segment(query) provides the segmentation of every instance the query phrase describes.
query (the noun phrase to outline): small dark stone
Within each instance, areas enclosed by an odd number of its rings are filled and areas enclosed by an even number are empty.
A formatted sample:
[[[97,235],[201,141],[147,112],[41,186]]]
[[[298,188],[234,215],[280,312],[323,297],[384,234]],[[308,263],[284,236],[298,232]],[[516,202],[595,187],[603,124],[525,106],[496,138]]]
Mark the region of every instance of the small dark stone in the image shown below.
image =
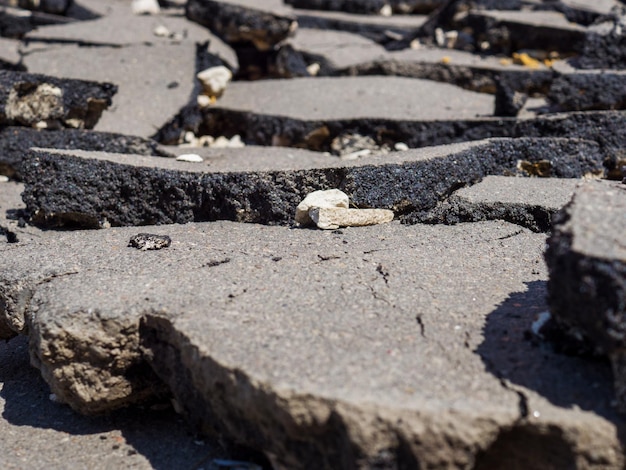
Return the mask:
[[[144,233],[139,234],[134,236],[130,239],[128,246],[139,249],[143,251],[150,250],[157,250],[171,246],[171,238],[166,235],[160,235]]]

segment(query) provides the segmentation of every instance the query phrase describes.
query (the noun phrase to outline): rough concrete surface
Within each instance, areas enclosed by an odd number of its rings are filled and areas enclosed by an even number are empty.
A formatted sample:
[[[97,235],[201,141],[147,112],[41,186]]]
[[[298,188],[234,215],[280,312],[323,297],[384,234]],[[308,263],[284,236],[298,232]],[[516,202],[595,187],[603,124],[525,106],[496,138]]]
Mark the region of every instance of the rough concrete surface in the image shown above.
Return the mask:
[[[328,164],[315,167],[308,165],[303,168],[295,161],[290,169],[261,172],[243,171],[238,167],[212,172],[208,163],[188,163],[169,159],[75,151],[34,151],[22,164],[23,177],[26,184],[24,199],[36,223],[45,226],[68,226],[92,228],[126,225],[143,225],[214,220],[231,220],[272,224],[288,224],[293,222],[295,206],[311,191],[336,188],[346,192],[356,207],[390,209],[399,215],[428,210],[458,187],[477,181],[488,174],[515,174],[518,160],[545,160],[553,176],[570,178],[603,171],[603,157],[596,144],[579,140],[557,139],[497,139],[487,141],[404,151],[373,158],[367,163],[329,158]]]
[[[626,350],[623,346],[623,199],[626,170],[626,114],[623,81],[624,1],[534,0],[153,0],[142,15],[131,0],[0,0],[0,79],[16,73],[57,82],[6,91],[1,110],[21,108],[19,119],[0,119],[0,339],[0,457],[5,468],[131,468],[228,470],[333,469],[625,469]],[[309,192],[333,188],[346,192],[345,214],[382,214],[395,220],[381,225],[321,230],[294,226],[296,207]],[[103,85],[110,104],[97,123],[60,115],[61,96],[73,98],[80,110]],[[221,90],[203,88],[197,73],[216,66],[232,79]],[[341,225],[320,215],[319,226]],[[243,464],[213,460],[224,455]]]
[[[558,467],[573,465],[585,467],[622,465],[614,413],[610,410],[606,368],[578,359],[559,356],[525,342],[523,332],[543,308],[545,272],[540,261],[545,237],[499,221],[451,227],[387,225],[326,232],[223,222],[197,225],[150,227],[149,232],[171,236],[171,248],[145,253],[126,246],[136,227],[102,231],[48,233],[19,245],[3,271],[4,285],[29,284],[33,293],[24,316],[29,322],[32,359],[59,398],[84,412],[101,411],[142,397],[146,358],[169,386],[191,420],[206,431],[217,432],[265,451],[279,468],[305,468],[310,461],[322,468],[349,468],[356,465],[454,466],[504,465],[512,456],[501,453],[512,435],[531,445],[524,453],[530,466],[549,459]],[[553,443],[543,451],[532,446],[534,438]],[[499,349],[509,340],[516,344],[507,357]],[[562,378],[544,384],[546,369]],[[580,366],[585,375],[565,373]],[[33,268],[32,258],[47,260]],[[587,380],[598,384],[589,390]]]

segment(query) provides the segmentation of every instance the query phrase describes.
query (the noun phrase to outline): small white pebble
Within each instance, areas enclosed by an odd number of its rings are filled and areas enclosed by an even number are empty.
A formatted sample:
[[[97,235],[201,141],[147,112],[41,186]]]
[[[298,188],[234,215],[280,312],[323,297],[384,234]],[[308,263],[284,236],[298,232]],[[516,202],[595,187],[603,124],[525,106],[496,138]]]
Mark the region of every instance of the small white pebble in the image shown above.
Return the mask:
[[[9,177],[5,175],[0,175],[0,183],[4,183],[9,181]]]
[[[395,142],[394,149],[397,151],[404,151],[409,150],[409,146],[405,143],[401,142],[397,142],[396,144]]]
[[[393,12],[392,8],[391,6],[387,4],[382,7],[379,13],[380,13],[381,16],[388,17],[392,16]]]
[[[133,13],[137,15],[150,14],[157,14],[160,12],[160,8],[159,4],[157,0],[133,0],[131,6]]]
[[[160,37],[169,37],[171,33],[167,27],[163,25],[158,25],[158,26],[154,28],[153,33],[155,36]]]
[[[340,156],[341,161],[342,160],[355,160],[361,157],[367,156],[371,154],[372,153],[370,149],[363,149],[361,150],[356,151]]]
[[[320,64],[315,62],[316,63],[312,63],[306,67],[307,72],[312,76],[317,76],[320,70]]]
[[[196,154],[182,154],[177,157],[176,160],[179,161],[198,163],[202,162],[204,161],[202,157],[200,155]]]
[[[209,107],[212,103],[212,98],[204,94],[199,94],[197,98],[197,103],[200,108],[204,108]]]
[[[533,411],[533,417],[535,418],[539,418],[540,416],[540,412],[538,411]]]
[[[183,140],[188,143],[193,142],[195,139],[195,134],[191,131],[186,131],[184,135]]]
[[[241,139],[240,135],[236,134],[230,139],[228,147],[231,148],[241,148],[246,147],[244,143]]]

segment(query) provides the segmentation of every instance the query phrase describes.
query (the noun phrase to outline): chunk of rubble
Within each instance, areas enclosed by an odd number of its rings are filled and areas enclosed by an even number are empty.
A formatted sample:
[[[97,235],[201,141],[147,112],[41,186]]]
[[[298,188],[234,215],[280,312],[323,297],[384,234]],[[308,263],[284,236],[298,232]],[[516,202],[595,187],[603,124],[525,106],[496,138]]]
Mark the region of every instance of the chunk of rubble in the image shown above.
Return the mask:
[[[0,124],[5,126],[18,125],[40,128],[93,128],[100,118],[103,111],[111,105],[113,96],[117,91],[117,87],[109,83],[100,83],[87,81],[56,78],[51,76],[20,72],[6,71],[0,71]]]
[[[37,11],[41,11],[46,13],[59,14],[64,14],[73,4],[73,0],[9,0],[3,2],[3,3],[13,7],[17,7]]]
[[[367,165],[354,161],[343,161],[329,156],[326,164],[314,165],[305,161],[294,161],[280,170],[244,171],[235,161],[229,165],[223,164],[219,171],[211,171],[209,164],[190,164],[169,159],[121,155],[79,151],[33,151],[22,164],[22,173],[26,186],[23,197],[37,224],[49,226],[79,226],[94,228],[106,226],[163,224],[225,219],[270,224],[292,224],[294,215],[293,209],[311,191],[334,188],[344,191],[356,207],[373,207],[392,210],[399,215],[428,210],[458,187],[477,181],[488,174],[516,173],[518,159],[545,159],[551,162],[553,176],[561,177],[578,177],[593,171],[602,171],[604,157],[596,144],[579,140],[557,139],[525,139],[521,138],[477,142],[422,149],[413,149],[384,155]],[[253,147],[248,153],[253,157],[255,151]]]
[[[546,238],[503,222],[485,222],[455,227],[389,224],[336,233],[295,231],[285,228],[220,222],[146,228],[152,234],[168,234],[177,241],[167,249],[148,254],[124,248],[136,228],[81,232],[44,232],[9,252],[0,244],[4,264],[0,276],[3,317],[22,315],[28,324],[31,357],[57,397],[84,414],[102,412],[143,400],[170,387],[187,418],[202,431],[218,434],[266,453],[277,468],[303,468],[369,467],[477,466],[482,462],[496,462],[489,468],[501,468],[511,460],[508,443],[512,438],[529,469],[548,461],[563,469],[575,458],[583,467],[599,461],[615,469],[624,464],[615,413],[603,405],[608,384],[596,364],[538,349],[512,334],[487,329],[484,322],[503,321],[501,310],[521,301],[528,312],[545,311],[544,289],[528,287],[545,278],[539,263]],[[535,382],[515,383],[516,371],[533,370],[544,388],[536,388]],[[486,367],[476,348],[509,372],[507,376]],[[498,345],[503,336],[522,351],[503,355]],[[25,302],[18,309],[6,299],[20,291]]]
[[[596,351],[609,356],[613,367],[617,404],[622,411],[626,411],[626,325],[623,320],[626,316],[626,247],[623,242],[626,231],[626,187],[620,183],[603,181],[591,181],[583,183],[576,191],[572,200],[556,218],[553,233],[549,239],[545,257],[550,273],[548,286],[550,311],[553,317],[570,335],[588,340]]]
[[[434,209],[426,214],[419,214],[414,221],[451,224],[463,222],[473,222],[483,220],[505,220],[537,232],[547,232],[551,230],[553,215],[569,202],[576,186],[580,183],[581,179],[556,179],[495,176],[490,175],[485,177],[481,182],[469,187],[459,189]]]
[[[445,0],[287,0],[284,2],[291,5],[296,8],[318,10],[337,11],[346,13],[390,16],[394,13],[407,14],[426,14],[431,12],[445,3]]]
[[[314,224],[321,229],[336,229],[340,227],[349,227],[373,225],[391,222],[394,217],[393,211],[382,209],[349,209],[349,197],[338,189],[313,191],[296,207],[295,222],[302,226]]]
[[[230,69],[224,66],[215,66],[204,70],[195,75],[201,82],[204,94],[212,98],[217,98],[221,96],[232,79],[232,73]]]
[[[19,39],[27,33],[40,26],[52,24],[66,24],[75,20],[63,16],[34,11],[32,11],[0,5],[0,36]]]
[[[356,227],[381,224],[391,222],[394,217],[393,211],[386,209],[349,209],[338,207],[312,207],[309,211],[309,216],[318,228],[326,230],[330,230],[337,229],[341,227]]]
[[[257,50],[262,51],[269,50],[295,32],[297,26],[297,22],[290,9],[286,8],[280,0],[267,1],[260,3],[254,0],[189,0],[186,5],[186,14],[187,18],[209,28],[212,32],[231,44],[242,43],[252,43]]]
[[[337,189],[329,189],[315,191],[307,195],[296,207],[295,222],[301,225],[308,225],[314,222],[309,215],[310,210],[316,207],[326,207],[349,208],[349,196],[343,192]]]

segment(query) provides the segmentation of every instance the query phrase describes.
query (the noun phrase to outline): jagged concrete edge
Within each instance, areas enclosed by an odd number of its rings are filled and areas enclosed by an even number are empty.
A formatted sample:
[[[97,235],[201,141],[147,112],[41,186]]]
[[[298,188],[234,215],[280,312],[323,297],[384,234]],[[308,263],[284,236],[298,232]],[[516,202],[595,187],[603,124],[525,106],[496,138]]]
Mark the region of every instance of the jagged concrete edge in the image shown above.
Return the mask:
[[[158,374],[170,387],[178,402],[182,405],[188,420],[204,433],[223,435],[266,453],[276,468],[306,469],[313,463],[320,469],[351,468],[432,468],[443,465],[472,468],[481,462],[501,459],[510,439],[515,439],[516,454],[532,454],[528,462],[566,461],[577,452],[592,452],[599,442],[588,443],[589,449],[579,448],[580,443],[568,442],[561,428],[549,422],[531,421],[520,407],[518,416],[485,418],[466,409],[408,410],[392,410],[369,403],[350,404],[335,400],[271,386],[250,376],[247,372],[220,362],[191,343],[175,326],[175,320],[148,314],[141,319],[140,333],[142,349],[147,360]],[[477,439],[468,438],[470,431],[482,430]],[[537,439],[550,444],[538,448]],[[521,394],[503,383],[506,391]],[[571,432],[576,432],[577,423],[565,423],[571,425]],[[560,455],[554,456],[555,448]]]
[[[490,220],[503,220],[529,229],[535,232],[548,232],[551,228],[551,221],[556,211],[541,206],[516,203],[473,203],[453,195],[448,200],[441,203],[430,212],[423,214],[418,214],[416,218],[410,220],[415,223],[437,223],[454,224],[464,222],[474,222]]]
[[[515,172],[517,160],[547,158],[552,161],[555,176],[579,177],[588,172],[603,171],[603,157],[596,143],[562,139],[503,139],[482,142],[464,151],[426,160],[287,171],[213,173],[195,173],[142,167],[56,154],[49,151],[32,151],[23,164],[25,187],[23,198],[36,223],[45,226],[75,225],[96,229],[107,223],[116,226],[180,223],[195,221],[229,220],[268,224],[293,224],[295,207],[312,190],[338,188],[347,193],[355,206],[363,208],[373,207],[390,209],[401,216],[430,209],[459,187],[477,182],[488,173]],[[102,179],[102,175],[116,174],[115,178]],[[133,210],[119,211],[122,204]],[[63,191],[64,185],[73,190]]]

